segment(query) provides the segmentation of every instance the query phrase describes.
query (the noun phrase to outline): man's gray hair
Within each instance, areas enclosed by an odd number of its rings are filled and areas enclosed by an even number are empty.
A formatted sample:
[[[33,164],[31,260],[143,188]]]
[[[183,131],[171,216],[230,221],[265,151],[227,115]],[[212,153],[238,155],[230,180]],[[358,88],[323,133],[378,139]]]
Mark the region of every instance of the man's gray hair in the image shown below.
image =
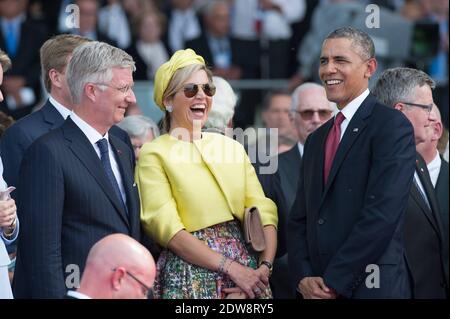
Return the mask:
[[[375,57],[375,47],[373,41],[368,34],[360,30],[349,26],[339,28],[331,32],[324,40],[330,39],[343,38],[350,39],[354,48],[364,60]]]
[[[435,83],[431,77],[423,71],[415,69],[403,67],[386,69],[380,76],[373,89],[372,92],[378,100],[380,102],[393,108],[397,102],[412,102],[408,100],[415,97],[413,95],[417,86],[421,87],[424,85],[428,85],[431,89],[435,89]]]
[[[291,105],[291,113],[296,114],[296,112],[298,108],[299,102],[300,104],[299,97],[300,93],[309,89],[315,88],[318,89],[324,89],[324,87],[323,86],[313,82],[307,82],[300,85],[293,91],[291,96],[292,100]],[[330,103],[330,108],[332,105],[330,101]]]
[[[80,104],[84,88],[87,83],[108,83],[112,78],[112,68],[130,68],[134,73],[135,69],[135,63],[130,55],[118,48],[102,42],[94,41],[79,46],[74,51],[71,59],[67,68],[67,81],[71,95],[74,104]]]
[[[212,106],[211,110],[209,113],[208,118],[204,126],[206,129],[211,128],[215,128],[221,130],[227,127],[234,114],[234,109],[237,102],[237,97],[235,93],[229,83],[224,79],[220,77],[213,76],[213,82],[216,87],[216,93],[213,97]]]
[[[202,6],[201,11],[201,12],[204,17],[208,17],[213,13],[216,6],[219,5],[224,5],[228,7],[230,6],[226,0],[209,0],[207,3]]]
[[[126,117],[120,122],[116,125],[126,131],[131,138],[146,138],[149,132],[152,132],[154,139],[160,135],[159,129],[155,122],[149,118],[145,116],[141,115],[131,115]]]

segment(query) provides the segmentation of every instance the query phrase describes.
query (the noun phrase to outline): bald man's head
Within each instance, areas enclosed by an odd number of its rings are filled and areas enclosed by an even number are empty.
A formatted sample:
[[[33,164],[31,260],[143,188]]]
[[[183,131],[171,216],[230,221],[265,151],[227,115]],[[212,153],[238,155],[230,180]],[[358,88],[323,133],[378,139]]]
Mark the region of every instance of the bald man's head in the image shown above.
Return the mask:
[[[156,273],[156,269],[154,259],[148,250],[138,242],[132,238],[123,234],[114,234],[105,237],[96,243],[89,252],[83,277],[78,291],[84,293],[93,298],[144,298],[150,287],[152,287]]]

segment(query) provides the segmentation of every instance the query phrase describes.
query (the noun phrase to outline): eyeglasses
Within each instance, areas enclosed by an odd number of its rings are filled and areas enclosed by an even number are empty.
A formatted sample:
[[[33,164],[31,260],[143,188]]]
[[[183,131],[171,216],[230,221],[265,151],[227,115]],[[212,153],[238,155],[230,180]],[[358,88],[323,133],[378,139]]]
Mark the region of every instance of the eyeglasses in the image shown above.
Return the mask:
[[[138,283],[141,285],[143,294],[147,299],[151,299],[153,297],[153,293],[152,288],[148,286],[134,275],[130,272],[127,270],[125,270],[126,274],[136,281]],[[118,268],[113,268],[112,271],[116,271],[117,269]]]
[[[316,112],[317,113],[318,113],[320,119],[322,120],[326,120],[330,118],[332,113],[332,111],[328,110],[323,110],[315,111],[311,110],[297,111],[297,110],[293,112],[300,114],[299,115],[305,120],[311,120]]]
[[[400,102],[398,103],[402,103],[404,104],[421,108],[427,111],[427,113],[430,113],[432,109],[433,105],[433,103],[426,105],[427,104],[422,104],[406,102]]]
[[[95,84],[112,88],[119,91],[124,94],[128,94],[133,89],[133,85],[128,85],[121,87],[116,87],[109,84],[103,83],[93,83]]]
[[[198,84],[188,83],[190,84],[186,84],[183,88],[184,94],[187,98],[191,98],[197,95],[198,91],[199,91],[199,87],[201,87],[204,93],[209,97],[215,96],[214,95],[216,91],[216,87],[212,84],[207,83],[205,84]]]

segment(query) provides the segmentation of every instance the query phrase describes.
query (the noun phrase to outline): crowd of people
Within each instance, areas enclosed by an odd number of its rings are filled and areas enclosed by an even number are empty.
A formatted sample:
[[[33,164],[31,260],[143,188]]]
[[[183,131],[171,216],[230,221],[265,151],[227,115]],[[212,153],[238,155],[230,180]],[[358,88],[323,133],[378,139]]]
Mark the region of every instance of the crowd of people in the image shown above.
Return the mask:
[[[440,109],[449,107],[434,102],[433,89],[442,84],[421,69],[399,66],[379,70],[374,40],[367,32],[351,26],[340,26],[322,36],[317,61],[318,83],[300,81],[293,87],[268,92],[261,105],[266,131],[256,139],[270,142],[275,133],[278,144],[268,164],[276,163],[276,171],[265,173],[268,163],[259,156],[252,158],[249,145],[233,139],[232,128],[238,126],[238,96],[227,80],[238,79],[247,71],[234,64],[240,53],[244,67],[261,67],[249,53],[256,36],[261,36],[277,57],[286,57],[285,44],[292,35],[288,26],[305,15],[305,1],[260,1],[268,20],[280,27],[273,31],[262,27],[255,35],[240,21],[230,28],[247,40],[224,39],[229,21],[250,10],[252,1],[234,1],[231,19],[229,1],[198,1],[206,20],[195,22],[195,11],[175,10],[183,3],[193,10],[195,1],[171,1],[174,19],[165,23],[179,31],[167,30],[168,42],[146,43],[146,38],[162,38],[162,30],[152,30],[166,18],[157,10],[159,2],[143,1],[109,1],[100,11],[98,24],[114,28],[110,21],[128,23],[122,8],[138,16],[136,29],[141,39],[118,32],[80,35],[67,32],[40,42],[38,65],[48,99],[42,107],[7,127],[0,139],[0,298],[160,298],[164,299],[277,298],[334,299],[339,298],[398,298],[437,299],[448,298],[448,185],[448,159],[443,159],[449,136]],[[9,111],[16,117],[24,115],[20,102],[36,100],[38,94],[26,86],[15,92],[9,89],[25,79],[12,73],[18,58],[8,39],[0,50],[0,79]],[[153,80],[153,100],[164,115],[159,126],[146,116],[126,114],[137,103],[133,88],[139,74]],[[249,207],[258,207],[266,249],[258,253],[246,242],[243,231],[244,212]],[[80,0],[80,32],[97,16],[97,1]],[[0,1],[0,15],[9,14],[27,1]],[[35,15],[47,2],[34,0],[30,9]],[[134,45],[134,51],[151,53],[140,61],[127,48]],[[219,51],[224,46],[231,54],[234,41],[243,46],[230,55]],[[24,76],[32,79],[35,71],[29,64]],[[283,65],[278,65],[267,72],[283,72]],[[55,29],[62,27],[58,19],[53,19]],[[240,100],[251,101],[251,96],[240,95]],[[378,73],[372,87],[368,83]],[[212,32],[200,33],[205,26]],[[214,50],[210,56],[204,47]],[[284,5],[293,10],[287,14]]]

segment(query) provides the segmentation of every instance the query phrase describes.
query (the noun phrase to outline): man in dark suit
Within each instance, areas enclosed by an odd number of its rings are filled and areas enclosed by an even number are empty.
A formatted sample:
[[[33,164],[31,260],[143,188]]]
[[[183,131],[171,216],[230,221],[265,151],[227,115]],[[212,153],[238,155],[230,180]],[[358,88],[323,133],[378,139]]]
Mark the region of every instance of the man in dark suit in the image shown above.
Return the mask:
[[[315,83],[304,83],[295,89],[292,95],[291,110],[292,120],[299,139],[298,143],[289,150],[278,155],[278,171],[274,174],[258,175],[264,190],[267,197],[271,198],[278,205],[279,225],[278,233],[279,243],[277,251],[277,257],[274,261],[274,269],[271,278],[271,286],[275,298],[295,298],[295,292],[289,272],[288,263],[288,257],[285,249],[281,250],[280,242],[285,243],[287,234],[285,230],[288,213],[291,208],[296,196],[302,155],[305,141],[309,134],[331,118],[335,106],[327,100],[325,89],[321,86]],[[279,192],[280,196],[276,196]]]
[[[408,267],[412,277],[413,298],[430,299],[447,298],[448,273],[445,269],[444,244],[442,219],[439,210],[439,206],[427,166],[423,158],[417,152],[417,159],[413,186],[411,187],[405,219],[405,244]],[[431,112],[433,104],[432,88],[436,87],[434,81],[425,73],[419,70],[407,68],[396,68],[386,70],[381,74],[374,88],[374,94],[380,101],[400,111],[409,119],[413,126],[416,146],[419,150],[429,140],[430,130],[438,119],[435,112]],[[435,145],[433,157],[438,155]]]
[[[441,156],[438,151],[438,143],[442,136],[444,128],[439,108],[434,104],[431,113],[432,113],[431,117],[437,119],[431,122],[428,128],[428,132],[427,141],[416,146],[417,150],[421,155],[425,161],[430,175],[431,181],[435,190],[440,210],[443,229],[444,251],[447,266],[445,268],[448,273],[448,252],[449,212],[449,164]]]
[[[41,137],[26,151],[22,164],[18,191],[19,213],[23,221],[22,236],[19,242],[16,270],[13,286],[15,296],[19,298],[63,298],[67,289],[76,288],[89,250],[101,238],[112,233],[123,233],[139,240],[140,232],[138,192],[133,181],[133,169],[134,161],[131,149],[119,139],[107,132],[112,126],[122,120],[127,107],[136,101],[132,88],[133,82],[134,60],[123,51],[102,42],[89,42],[75,48],[67,69],[67,82],[74,105],[74,111],[62,126]]]
[[[74,35],[58,35],[46,41],[40,50],[42,75],[42,79],[45,87],[49,95],[49,99],[41,109],[21,119],[8,128],[5,133],[0,142],[0,152],[6,169],[4,178],[9,185],[18,186],[19,176],[19,169],[25,152],[34,141],[41,136],[62,125],[72,111],[73,106],[71,100],[70,93],[66,81],[66,68],[73,50],[78,46],[89,41],[89,39]],[[125,142],[131,147],[131,143],[126,133],[114,125],[109,132],[118,137]],[[15,197],[17,192],[11,194]]]
[[[26,13],[27,0],[0,1],[0,48],[8,53],[12,61],[12,68],[5,74],[2,89],[5,95],[5,101],[0,105],[0,109],[6,113],[17,119],[26,115],[31,112],[32,107],[39,101],[40,95],[39,66],[39,57],[38,53],[39,49],[47,37],[47,31],[45,25],[27,16]]]
[[[335,117],[310,134],[305,144],[297,196],[289,216],[288,227],[288,258],[296,289],[306,298],[410,298],[410,288],[404,255],[403,236],[403,219],[414,171],[415,155],[413,128],[407,119],[400,113],[377,102],[368,89],[368,81],[376,69],[374,44],[366,33],[351,27],[344,27],[331,32],[323,42],[320,63],[319,74],[325,88],[328,100],[336,103],[340,111]]]

